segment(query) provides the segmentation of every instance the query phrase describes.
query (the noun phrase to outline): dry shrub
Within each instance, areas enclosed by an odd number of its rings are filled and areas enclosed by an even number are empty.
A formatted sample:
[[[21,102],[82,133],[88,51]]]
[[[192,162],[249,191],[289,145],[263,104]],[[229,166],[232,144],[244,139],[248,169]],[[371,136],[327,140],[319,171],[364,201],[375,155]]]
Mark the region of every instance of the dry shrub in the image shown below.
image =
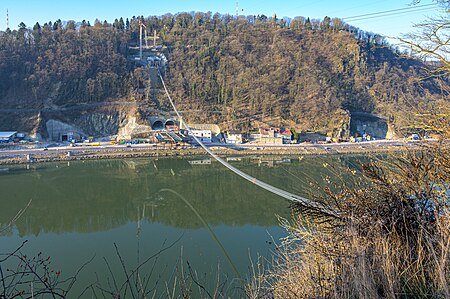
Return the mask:
[[[395,233],[385,234],[378,232],[371,232],[370,237],[360,234],[352,226],[339,231],[327,232],[313,224],[314,229],[299,231],[292,235],[290,241],[302,241],[301,246],[296,242],[282,249],[272,274],[270,289],[275,298],[395,298],[399,297],[436,298],[449,298],[449,270],[448,261],[450,237],[448,233],[449,223],[447,218],[441,229],[438,236],[425,236],[426,230],[422,230],[424,234],[414,247],[405,245]]]
[[[265,287],[251,297],[280,298],[450,298],[450,190],[450,153],[448,147],[440,143],[422,145],[388,162],[378,161],[363,166],[363,179],[358,179],[355,175],[352,184],[346,183],[342,186],[331,186],[326,190],[326,196],[321,196],[315,199],[327,204],[329,208],[337,212],[339,216],[320,215],[320,211],[313,211],[302,206],[294,206],[296,223],[281,222],[289,230],[289,237],[283,241],[278,250],[278,255],[270,275],[261,276],[256,279],[264,280]]]

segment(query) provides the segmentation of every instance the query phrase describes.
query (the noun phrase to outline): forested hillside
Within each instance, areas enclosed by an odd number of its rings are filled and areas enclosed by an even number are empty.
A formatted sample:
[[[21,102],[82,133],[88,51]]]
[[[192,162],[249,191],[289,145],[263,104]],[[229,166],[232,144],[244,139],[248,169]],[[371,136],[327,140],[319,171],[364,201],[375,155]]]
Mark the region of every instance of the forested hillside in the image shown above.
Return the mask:
[[[158,107],[166,108],[162,94],[148,98],[141,93],[147,83],[142,69],[127,58],[130,54],[129,46],[138,44],[139,20],[143,20],[150,32],[157,31],[169,61],[165,76],[170,89],[187,118],[194,121],[217,122],[228,128],[249,128],[259,121],[272,125],[295,126],[304,130],[329,131],[346,123],[348,111],[374,112],[383,115],[399,126],[404,125],[405,113],[413,108],[431,106],[439,97],[439,89],[432,79],[419,81],[426,66],[421,62],[397,53],[378,35],[364,32],[345,24],[339,19],[312,20],[299,16],[289,23],[274,17],[252,16],[235,20],[231,16],[207,13],[181,14],[157,17],[122,19],[116,20],[113,24],[97,21],[92,25],[84,21],[80,23],[58,21],[35,25],[31,28],[22,23],[17,30],[0,32],[0,104],[2,109],[57,109],[78,104],[111,102],[109,101],[136,102],[139,107]],[[157,99],[159,104],[151,103]]]

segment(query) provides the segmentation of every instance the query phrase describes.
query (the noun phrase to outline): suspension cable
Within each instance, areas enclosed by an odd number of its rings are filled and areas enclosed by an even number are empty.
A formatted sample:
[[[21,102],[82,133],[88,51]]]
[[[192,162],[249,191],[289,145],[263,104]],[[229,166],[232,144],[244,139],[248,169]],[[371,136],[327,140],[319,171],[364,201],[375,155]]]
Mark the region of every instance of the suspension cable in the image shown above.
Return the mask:
[[[339,216],[337,212],[319,203],[292,193],[286,191],[273,186],[247,174],[231,165],[218,156],[207,147],[195,136],[187,124],[183,120],[174,103],[167,89],[166,85],[162,76],[158,69],[158,73],[162,83],[167,96],[173,109],[178,117],[180,121],[180,125],[185,127],[199,145],[210,155],[216,160],[224,166],[236,174],[250,182],[268,191],[284,198],[292,202],[294,202],[308,208],[312,208],[318,210],[323,213],[330,216],[337,217]]]

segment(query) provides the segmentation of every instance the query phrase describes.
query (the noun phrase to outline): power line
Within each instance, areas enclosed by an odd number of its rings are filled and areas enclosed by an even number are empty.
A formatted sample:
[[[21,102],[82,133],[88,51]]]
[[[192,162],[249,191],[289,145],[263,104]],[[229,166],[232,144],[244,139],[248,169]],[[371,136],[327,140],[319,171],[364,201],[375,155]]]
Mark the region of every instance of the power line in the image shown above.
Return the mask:
[[[344,12],[345,13],[369,6],[371,6],[385,2],[389,1],[393,1],[391,0],[382,0],[378,1],[372,1],[369,3],[365,3],[361,5],[356,5],[358,6],[353,5],[350,7],[344,7],[341,9],[328,14],[329,15],[331,16],[332,15],[334,16]]]
[[[416,10],[407,11],[390,13],[386,14],[376,15],[367,17],[363,17],[349,20],[350,22],[353,22],[366,20],[378,18],[382,18],[395,16],[404,14],[420,12],[430,11],[435,9],[435,7],[430,7],[428,8],[424,8]],[[344,20],[347,21],[349,21],[348,20]]]
[[[431,7],[431,6],[436,7],[436,4],[432,3],[434,4],[428,4],[410,7],[395,9],[384,11],[377,12],[359,15],[347,17],[343,18],[343,20],[347,20],[352,19],[365,17],[370,16],[383,14],[395,12],[411,10],[417,10],[418,8]]]

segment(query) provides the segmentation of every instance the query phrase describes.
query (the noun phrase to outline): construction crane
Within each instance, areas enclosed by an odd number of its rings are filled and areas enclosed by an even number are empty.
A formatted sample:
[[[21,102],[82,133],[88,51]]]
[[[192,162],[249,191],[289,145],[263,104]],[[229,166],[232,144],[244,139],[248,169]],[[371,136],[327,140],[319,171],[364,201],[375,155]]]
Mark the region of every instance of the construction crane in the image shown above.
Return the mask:
[[[142,44],[143,32],[143,28],[144,30],[145,38],[146,48],[148,48],[147,30],[147,27],[143,24],[142,20],[139,20],[140,32],[140,43],[139,47],[140,51],[140,58],[142,61],[142,50],[143,46]]]
[[[156,40],[160,38],[157,36],[156,30],[154,30],[153,43],[153,45],[156,49]]]
[[[141,61],[143,57],[142,53],[143,51],[143,48],[148,49],[150,48],[148,41],[151,40],[153,40],[153,47],[156,48],[156,40],[160,38],[157,35],[156,30],[154,30],[154,34],[153,37],[148,37],[146,25],[141,21],[143,20],[139,20],[140,33],[139,36],[139,45],[140,54],[139,56]],[[145,46],[143,46],[143,40],[145,40]]]

